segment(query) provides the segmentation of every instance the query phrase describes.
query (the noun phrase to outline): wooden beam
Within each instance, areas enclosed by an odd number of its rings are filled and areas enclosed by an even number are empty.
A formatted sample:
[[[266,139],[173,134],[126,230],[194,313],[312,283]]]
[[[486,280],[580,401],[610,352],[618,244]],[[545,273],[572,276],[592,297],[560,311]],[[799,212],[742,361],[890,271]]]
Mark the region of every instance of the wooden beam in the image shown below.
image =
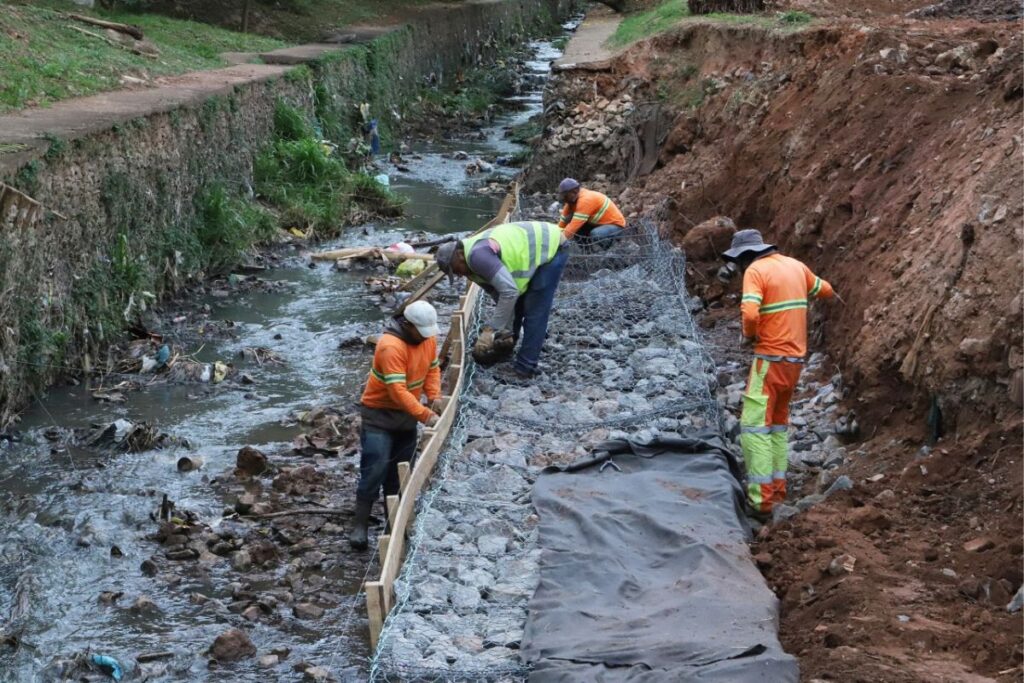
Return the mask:
[[[68,14],[67,16],[72,19],[80,22],[116,31],[128,35],[137,40],[142,40],[144,36],[142,29],[137,26],[107,21],[95,18],[77,14]]]
[[[396,519],[396,515],[400,499],[399,495],[390,495],[386,497],[386,503],[388,514],[389,525],[391,526],[391,533],[394,533],[393,528],[394,520]]]
[[[383,609],[383,587],[380,581],[372,581],[366,583],[365,587],[366,595],[371,647],[375,649],[379,641],[380,635],[386,615]]]
[[[387,556],[387,552],[390,542],[390,534],[382,534],[379,538],[378,552],[379,556],[379,560],[382,564]]]
[[[411,468],[409,462],[399,462],[397,465],[397,469],[399,480],[399,488],[400,496],[404,494],[410,475]]]

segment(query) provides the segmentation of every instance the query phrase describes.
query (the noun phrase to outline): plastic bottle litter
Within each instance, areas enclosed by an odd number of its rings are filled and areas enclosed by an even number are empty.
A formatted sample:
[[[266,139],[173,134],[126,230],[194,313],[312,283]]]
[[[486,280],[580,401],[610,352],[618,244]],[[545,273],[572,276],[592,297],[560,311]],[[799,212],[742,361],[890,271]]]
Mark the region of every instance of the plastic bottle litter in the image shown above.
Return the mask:
[[[90,659],[92,663],[99,667],[105,673],[110,676],[116,681],[120,681],[123,677],[123,670],[119,662],[115,659],[105,655],[93,654]]]

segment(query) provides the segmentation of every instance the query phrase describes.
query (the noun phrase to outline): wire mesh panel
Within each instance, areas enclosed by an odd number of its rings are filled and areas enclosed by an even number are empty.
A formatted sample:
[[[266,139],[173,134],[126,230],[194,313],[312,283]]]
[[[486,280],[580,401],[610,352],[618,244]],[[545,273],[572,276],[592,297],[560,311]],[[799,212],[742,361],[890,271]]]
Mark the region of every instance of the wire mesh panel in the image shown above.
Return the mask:
[[[529,601],[536,588],[539,572],[538,519],[529,499],[534,481],[546,465],[567,463],[589,454],[595,445],[608,438],[717,428],[718,414],[709,381],[714,381],[713,363],[704,349],[686,303],[683,255],[658,237],[658,215],[641,220],[607,250],[570,243],[571,253],[552,313],[539,376],[527,381],[514,379],[500,367],[471,367],[460,403],[460,413],[429,489],[419,502],[407,558],[395,589],[397,601],[386,622],[370,669],[373,681],[516,681],[525,679],[530,669],[518,656]]]

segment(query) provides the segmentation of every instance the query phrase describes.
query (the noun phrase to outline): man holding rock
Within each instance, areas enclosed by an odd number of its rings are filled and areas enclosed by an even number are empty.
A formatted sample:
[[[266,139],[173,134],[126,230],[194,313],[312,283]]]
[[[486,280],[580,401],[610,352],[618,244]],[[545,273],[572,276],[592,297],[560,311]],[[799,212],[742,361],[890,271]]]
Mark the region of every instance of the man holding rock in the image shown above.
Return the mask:
[[[623,214],[611,199],[602,193],[582,188],[579,182],[572,178],[564,178],[558,186],[558,197],[564,204],[560,216],[558,226],[563,229],[566,239],[571,239],[577,236],[577,241],[584,245],[592,245],[606,249],[623,235],[626,225]]]
[[[807,348],[807,316],[808,300],[817,297],[829,299],[834,295],[831,285],[817,276],[802,262],[779,253],[774,245],[765,244],[759,231],[747,228],[734,234],[730,248],[723,255],[724,259],[737,265],[743,272],[742,301],[742,342],[754,345],[754,358],[743,400],[740,440],[747,471],[747,497],[756,517],[768,517],[774,505],[783,502],[786,496],[786,473],[788,466],[788,439],[789,405],[802,370]]]
[[[537,374],[540,354],[546,335],[549,316],[568,255],[562,246],[564,239],[562,231],[554,224],[542,222],[519,222],[503,224],[456,242],[450,242],[441,246],[435,256],[437,265],[445,274],[467,277],[485,289],[497,303],[490,320],[484,325],[473,350],[474,358],[481,364],[488,365],[510,356],[521,333],[523,339],[511,371],[519,378],[529,378]]]
[[[424,301],[417,301],[406,307],[403,313],[391,319],[376,346],[372,365],[359,407],[362,420],[360,436],[361,456],[354,525],[349,537],[350,546],[361,551],[368,547],[368,522],[373,503],[378,499],[382,486],[385,497],[398,493],[399,486],[397,466],[399,462],[411,462],[418,440],[417,423],[433,426],[437,421],[440,408],[441,384],[436,339],[438,333],[437,314],[433,306]],[[421,403],[423,393],[431,404],[429,408]]]

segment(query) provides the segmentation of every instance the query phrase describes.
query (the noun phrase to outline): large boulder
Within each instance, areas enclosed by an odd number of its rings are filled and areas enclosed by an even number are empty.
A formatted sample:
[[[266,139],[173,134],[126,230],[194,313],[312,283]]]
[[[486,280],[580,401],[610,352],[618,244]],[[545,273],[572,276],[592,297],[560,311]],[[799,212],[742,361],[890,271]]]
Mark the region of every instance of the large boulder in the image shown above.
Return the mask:
[[[701,261],[720,260],[722,252],[729,248],[733,234],[736,232],[736,226],[730,218],[723,216],[715,216],[691,228],[683,238],[681,245],[690,261]]]
[[[232,662],[254,656],[257,650],[248,635],[240,629],[232,628],[217,636],[210,650],[210,654],[219,662]]]

